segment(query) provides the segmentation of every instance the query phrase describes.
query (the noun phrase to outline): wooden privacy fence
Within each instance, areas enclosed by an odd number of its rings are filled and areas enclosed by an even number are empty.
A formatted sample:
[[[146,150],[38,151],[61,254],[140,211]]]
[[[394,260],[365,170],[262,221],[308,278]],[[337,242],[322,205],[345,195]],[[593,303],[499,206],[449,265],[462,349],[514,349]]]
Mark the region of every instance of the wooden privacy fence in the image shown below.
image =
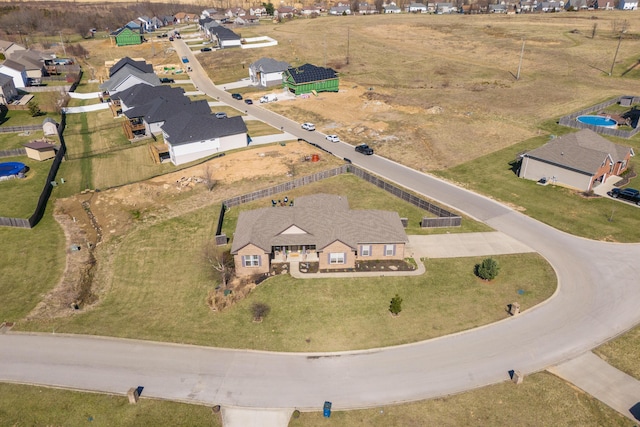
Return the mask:
[[[0,151],[0,158],[3,157],[10,157],[17,156],[26,155],[26,149],[24,148],[15,148],[17,149],[1,150]]]
[[[640,126],[637,126],[631,130],[623,130],[592,125],[580,122],[577,119],[578,116],[591,114],[592,113],[597,112],[609,106],[617,103],[624,99],[631,99],[630,104],[635,104],[640,103],[640,97],[626,96],[621,96],[570,114],[562,117],[558,123],[561,125],[578,129],[590,129],[595,132],[606,135],[623,138],[630,138],[640,132]]]
[[[222,231],[224,216],[227,208],[274,196],[321,180],[346,173],[350,173],[416,206],[437,216],[438,217],[423,217],[421,221],[421,227],[427,228],[448,227],[456,227],[461,226],[461,217],[401,189],[356,166],[350,164],[346,164],[336,168],[316,173],[281,184],[242,195],[223,201],[219,216],[216,234],[216,243],[221,246],[227,243],[226,235]]]
[[[18,218],[0,217],[0,225],[5,226],[25,228],[33,228],[42,218],[53,187],[52,183],[55,179],[57,172],[66,152],[66,145],[62,136],[66,123],[66,117],[63,112],[61,122],[58,128],[58,134],[60,141],[60,147],[54,159],[50,169],[42,191],[39,197],[35,211],[28,219]]]

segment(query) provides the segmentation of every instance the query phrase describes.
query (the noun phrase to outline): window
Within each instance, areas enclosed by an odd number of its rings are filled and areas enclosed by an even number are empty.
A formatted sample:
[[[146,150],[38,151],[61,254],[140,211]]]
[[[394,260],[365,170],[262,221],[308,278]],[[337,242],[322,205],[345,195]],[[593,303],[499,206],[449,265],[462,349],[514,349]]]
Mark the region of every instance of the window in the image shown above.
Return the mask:
[[[361,247],[361,251],[360,255],[363,256],[371,256],[371,245],[364,245],[362,246]]]
[[[247,255],[243,256],[243,266],[246,267],[256,267],[260,266],[260,256],[258,255]]]
[[[394,256],[395,254],[395,245],[391,244],[389,245],[385,245],[385,256]]]
[[[345,264],[345,254],[343,253],[330,253],[329,256],[329,260],[330,264]]]

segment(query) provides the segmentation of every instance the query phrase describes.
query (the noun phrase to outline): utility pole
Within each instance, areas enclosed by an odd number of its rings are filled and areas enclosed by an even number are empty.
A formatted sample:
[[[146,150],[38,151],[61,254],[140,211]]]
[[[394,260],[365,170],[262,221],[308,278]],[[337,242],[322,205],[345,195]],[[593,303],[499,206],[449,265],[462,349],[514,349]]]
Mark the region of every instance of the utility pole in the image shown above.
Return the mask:
[[[67,57],[66,50],[66,48],[65,48],[62,36],[61,31],[59,31],[60,38],[64,54],[65,57]]]
[[[519,80],[520,76],[521,67],[523,59],[524,50],[525,46],[525,40],[523,37],[523,41],[522,46],[520,59],[517,72],[516,79],[517,80]]]
[[[615,63],[620,46],[622,38],[623,33],[621,32],[619,36],[619,39],[618,44],[616,49],[611,67],[609,74],[609,76],[613,76],[612,75],[614,68]]]
[[[348,66],[349,62],[349,53],[350,35],[350,30],[348,26],[347,29],[347,50],[346,63]]]

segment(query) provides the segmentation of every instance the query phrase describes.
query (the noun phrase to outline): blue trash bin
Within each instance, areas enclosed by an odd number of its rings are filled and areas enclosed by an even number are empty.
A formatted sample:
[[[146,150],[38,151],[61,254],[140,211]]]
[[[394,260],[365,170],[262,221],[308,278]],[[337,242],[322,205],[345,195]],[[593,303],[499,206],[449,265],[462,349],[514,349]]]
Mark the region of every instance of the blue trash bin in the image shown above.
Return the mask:
[[[324,417],[328,417],[327,418],[331,416],[331,409],[332,403],[328,401],[325,401],[324,404],[323,409],[323,413]]]

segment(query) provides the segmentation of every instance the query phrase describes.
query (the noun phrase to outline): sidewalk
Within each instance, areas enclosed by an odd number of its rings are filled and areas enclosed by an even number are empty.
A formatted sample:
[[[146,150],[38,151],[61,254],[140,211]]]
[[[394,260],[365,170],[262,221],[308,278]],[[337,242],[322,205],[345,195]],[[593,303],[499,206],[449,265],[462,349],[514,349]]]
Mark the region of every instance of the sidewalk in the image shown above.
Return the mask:
[[[587,352],[576,358],[548,369],[549,372],[574,385],[635,422],[640,421],[640,381],[615,368],[591,352]]]
[[[287,427],[294,409],[261,409],[226,407],[221,407],[222,422],[224,427]]]

